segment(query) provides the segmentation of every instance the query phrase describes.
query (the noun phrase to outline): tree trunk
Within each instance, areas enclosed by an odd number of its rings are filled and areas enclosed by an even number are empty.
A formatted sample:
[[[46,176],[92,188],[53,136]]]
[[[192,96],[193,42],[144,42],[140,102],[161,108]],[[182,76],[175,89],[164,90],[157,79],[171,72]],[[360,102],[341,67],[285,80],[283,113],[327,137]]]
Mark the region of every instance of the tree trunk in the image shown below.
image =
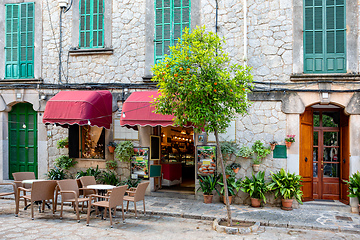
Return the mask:
[[[224,197],[226,200],[226,206],[228,218],[227,216],[227,222],[228,226],[232,226],[231,212],[230,208],[228,192],[227,181],[225,176],[226,176],[225,172],[225,168],[224,164],[221,150],[218,137],[218,133],[216,129],[214,132],[216,140],[218,156],[219,156],[219,160],[222,170],[223,179],[224,189]]]

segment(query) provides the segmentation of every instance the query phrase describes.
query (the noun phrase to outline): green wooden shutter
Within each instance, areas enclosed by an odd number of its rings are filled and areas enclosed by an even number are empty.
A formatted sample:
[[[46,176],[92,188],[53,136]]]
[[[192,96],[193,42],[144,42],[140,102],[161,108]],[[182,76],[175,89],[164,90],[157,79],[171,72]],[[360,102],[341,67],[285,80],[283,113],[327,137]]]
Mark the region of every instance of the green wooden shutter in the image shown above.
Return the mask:
[[[80,31],[79,46],[82,48],[97,48],[104,47],[104,0],[81,0],[79,6],[80,4]]]
[[[34,78],[34,3],[22,3],[20,4],[6,4],[5,29],[5,78],[10,78],[14,79],[23,78]]]
[[[346,72],[346,38],[345,9],[345,0],[304,0],[304,73],[341,73]]]
[[[163,59],[164,55],[170,55],[169,46],[176,45],[177,41],[181,36],[183,31],[186,27],[190,28],[190,0],[155,0],[155,44],[154,49],[155,63]]]

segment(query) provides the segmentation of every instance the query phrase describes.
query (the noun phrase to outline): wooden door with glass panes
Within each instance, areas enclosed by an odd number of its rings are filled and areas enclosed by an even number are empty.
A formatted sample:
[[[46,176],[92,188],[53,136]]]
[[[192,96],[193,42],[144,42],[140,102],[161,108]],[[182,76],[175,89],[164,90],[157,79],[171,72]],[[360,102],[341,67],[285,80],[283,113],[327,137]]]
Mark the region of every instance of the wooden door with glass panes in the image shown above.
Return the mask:
[[[314,123],[313,132],[313,199],[324,199],[339,200],[340,192],[340,117],[340,113],[339,109],[314,109],[313,114],[313,125]]]

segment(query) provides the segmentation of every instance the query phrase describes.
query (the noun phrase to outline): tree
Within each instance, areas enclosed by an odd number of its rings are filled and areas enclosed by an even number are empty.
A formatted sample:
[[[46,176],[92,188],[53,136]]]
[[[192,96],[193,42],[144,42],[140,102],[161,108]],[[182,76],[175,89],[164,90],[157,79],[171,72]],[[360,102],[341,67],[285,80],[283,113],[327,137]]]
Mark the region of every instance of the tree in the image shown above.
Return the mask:
[[[185,29],[181,40],[179,39],[177,45],[170,47],[171,56],[165,56],[163,60],[157,63],[152,69],[154,74],[153,80],[158,82],[159,91],[161,94],[158,98],[154,99],[155,112],[163,114],[171,114],[175,116],[174,123],[181,126],[192,124],[196,132],[206,131],[207,133],[212,132],[215,134],[218,154],[223,176],[225,176],[225,169],[219,143],[218,133],[223,133],[237,114],[241,115],[245,114],[250,103],[247,98],[247,94],[250,90],[252,79],[250,72],[250,68],[242,66],[238,64],[231,64],[228,55],[223,49],[224,40],[214,33],[205,31],[205,27],[198,27],[190,33],[189,29]],[[226,178],[224,180],[226,204],[228,219],[228,226],[232,225],[231,214],[228,197]]]

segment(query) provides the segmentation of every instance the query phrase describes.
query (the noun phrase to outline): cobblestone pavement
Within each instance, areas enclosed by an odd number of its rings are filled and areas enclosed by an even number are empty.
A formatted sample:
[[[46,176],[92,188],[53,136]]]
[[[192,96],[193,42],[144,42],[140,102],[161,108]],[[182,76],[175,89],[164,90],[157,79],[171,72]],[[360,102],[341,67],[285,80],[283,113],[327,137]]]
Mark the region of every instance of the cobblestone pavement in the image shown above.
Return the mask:
[[[165,239],[179,240],[190,239],[350,239],[359,239],[359,235],[355,233],[343,232],[297,229],[266,227],[262,227],[255,233],[243,235],[230,235],[223,233],[219,233],[212,230],[212,221],[208,220],[164,216],[164,215],[140,215],[136,220],[133,213],[126,214],[126,224],[122,223],[119,212],[115,219],[113,228],[110,228],[109,219],[105,220],[92,216],[90,226],[86,226],[86,214],[81,214],[81,222],[77,223],[75,216],[70,206],[66,206],[63,220],[59,220],[59,213],[56,213],[54,217],[51,210],[46,209],[44,213],[35,212],[35,220],[31,220],[30,211],[21,209],[18,217],[14,217],[14,212],[15,206],[13,200],[5,199],[0,199],[0,239],[34,239],[38,240],[47,239],[128,239],[136,240],[139,239],[160,240]]]

